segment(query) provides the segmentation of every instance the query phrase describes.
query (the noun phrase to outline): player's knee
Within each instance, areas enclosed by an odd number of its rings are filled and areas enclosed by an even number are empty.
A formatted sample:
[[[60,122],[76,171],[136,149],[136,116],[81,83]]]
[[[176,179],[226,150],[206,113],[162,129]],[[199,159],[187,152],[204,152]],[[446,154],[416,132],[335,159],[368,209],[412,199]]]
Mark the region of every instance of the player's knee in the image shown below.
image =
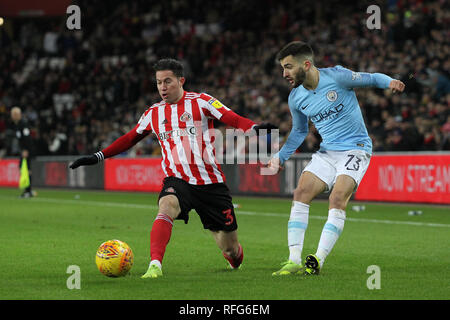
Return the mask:
[[[181,210],[179,204],[178,198],[176,196],[170,195],[166,195],[159,200],[159,211],[169,216],[173,219],[175,219],[179,214]]]
[[[314,196],[311,191],[310,189],[306,188],[303,186],[299,185],[293,192],[294,199],[295,201],[299,201],[306,204],[309,204]]]
[[[345,210],[349,197],[348,193],[344,191],[342,191],[334,190],[331,194],[329,199],[330,207],[332,208],[336,208],[340,209]]]

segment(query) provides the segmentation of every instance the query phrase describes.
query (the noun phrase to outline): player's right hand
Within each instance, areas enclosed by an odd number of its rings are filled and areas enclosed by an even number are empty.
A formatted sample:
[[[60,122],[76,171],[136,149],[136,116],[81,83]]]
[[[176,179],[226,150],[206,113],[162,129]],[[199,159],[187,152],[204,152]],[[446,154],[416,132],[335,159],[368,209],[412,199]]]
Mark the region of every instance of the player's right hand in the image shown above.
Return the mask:
[[[69,166],[71,169],[75,169],[79,167],[80,166],[89,165],[93,165],[98,163],[99,161],[98,157],[94,155],[88,155],[90,156],[85,156],[80,158],[76,160]]]
[[[389,87],[392,91],[394,93],[399,92],[403,92],[405,88],[405,84],[401,81],[395,79],[390,82]]]
[[[272,172],[275,174],[279,172],[282,168],[282,167],[280,164],[280,159],[276,157],[272,157],[267,164],[267,168]]]

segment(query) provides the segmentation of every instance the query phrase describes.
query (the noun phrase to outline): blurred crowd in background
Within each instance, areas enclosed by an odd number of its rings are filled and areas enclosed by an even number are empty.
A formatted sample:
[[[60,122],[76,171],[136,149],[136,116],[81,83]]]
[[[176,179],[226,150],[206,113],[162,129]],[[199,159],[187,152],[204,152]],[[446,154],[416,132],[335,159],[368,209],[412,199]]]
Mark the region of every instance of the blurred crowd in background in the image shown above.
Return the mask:
[[[450,36],[449,31],[450,13],[448,1],[395,0],[381,1],[359,1],[350,5],[341,1],[313,2],[268,0],[254,1],[231,0],[227,1],[182,0],[160,1],[86,1],[74,1],[81,9],[81,30],[67,30],[66,16],[54,18],[22,18],[14,20],[10,28],[0,28],[0,155],[8,156],[8,133],[9,111],[14,106],[19,106],[31,129],[36,155],[67,155],[90,154],[103,148],[134,127],[142,113],[151,105],[161,100],[157,92],[152,65],[160,58],[171,57],[181,60],[186,68],[186,90],[209,93],[236,112],[257,122],[268,121],[280,127],[281,144],[291,130],[291,118],[287,102],[289,87],[275,58],[276,53],[289,41],[300,40],[311,43],[316,55],[315,63],[319,68],[340,65],[355,71],[385,73],[406,83],[406,91],[402,94],[391,94],[389,90],[375,89],[357,89],[356,93],[374,146],[374,151],[417,151],[450,150]],[[150,136],[130,151],[131,155],[158,155],[160,151],[156,137]],[[366,8],[373,3],[381,7],[381,29],[368,29]],[[318,149],[320,138],[312,124],[309,134],[298,152],[312,152]]]

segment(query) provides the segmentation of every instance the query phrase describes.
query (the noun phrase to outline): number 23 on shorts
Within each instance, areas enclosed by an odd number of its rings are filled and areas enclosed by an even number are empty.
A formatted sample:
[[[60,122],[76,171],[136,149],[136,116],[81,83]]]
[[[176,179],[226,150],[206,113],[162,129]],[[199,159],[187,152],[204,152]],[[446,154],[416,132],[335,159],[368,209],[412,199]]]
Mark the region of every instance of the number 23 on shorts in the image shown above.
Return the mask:
[[[363,160],[356,156],[357,155],[348,154],[347,156],[349,157],[348,161],[345,164],[346,169],[349,170],[354,171],[358,171],[360,167],[360,162]]]

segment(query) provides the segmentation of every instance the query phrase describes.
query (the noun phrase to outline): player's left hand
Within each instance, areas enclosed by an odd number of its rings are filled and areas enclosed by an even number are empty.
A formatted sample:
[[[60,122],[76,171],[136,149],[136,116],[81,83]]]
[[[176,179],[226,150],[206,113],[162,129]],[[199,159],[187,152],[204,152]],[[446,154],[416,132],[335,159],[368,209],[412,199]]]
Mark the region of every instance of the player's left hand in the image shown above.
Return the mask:
[[[399,92],[403,92],[405,87],[405,85],[402,81],[393,79],[395,80],[393,80],[390,82],[389,87],[392,91],[394,93]]]
[[[82,157],[76,160],[69,166],[71,169],[75,169],[79,167],[79,166],[92,165],[97,164],[99,161],[96,155],[90,155],[88,156]]]
[[[258,136],[260,134],[259,130],[266,130],[267,134],[271,134],[271,130],[278,129],[278,127],[270,123],[263,123],[255,125],[254,124],[253,129],[257,132]]]

